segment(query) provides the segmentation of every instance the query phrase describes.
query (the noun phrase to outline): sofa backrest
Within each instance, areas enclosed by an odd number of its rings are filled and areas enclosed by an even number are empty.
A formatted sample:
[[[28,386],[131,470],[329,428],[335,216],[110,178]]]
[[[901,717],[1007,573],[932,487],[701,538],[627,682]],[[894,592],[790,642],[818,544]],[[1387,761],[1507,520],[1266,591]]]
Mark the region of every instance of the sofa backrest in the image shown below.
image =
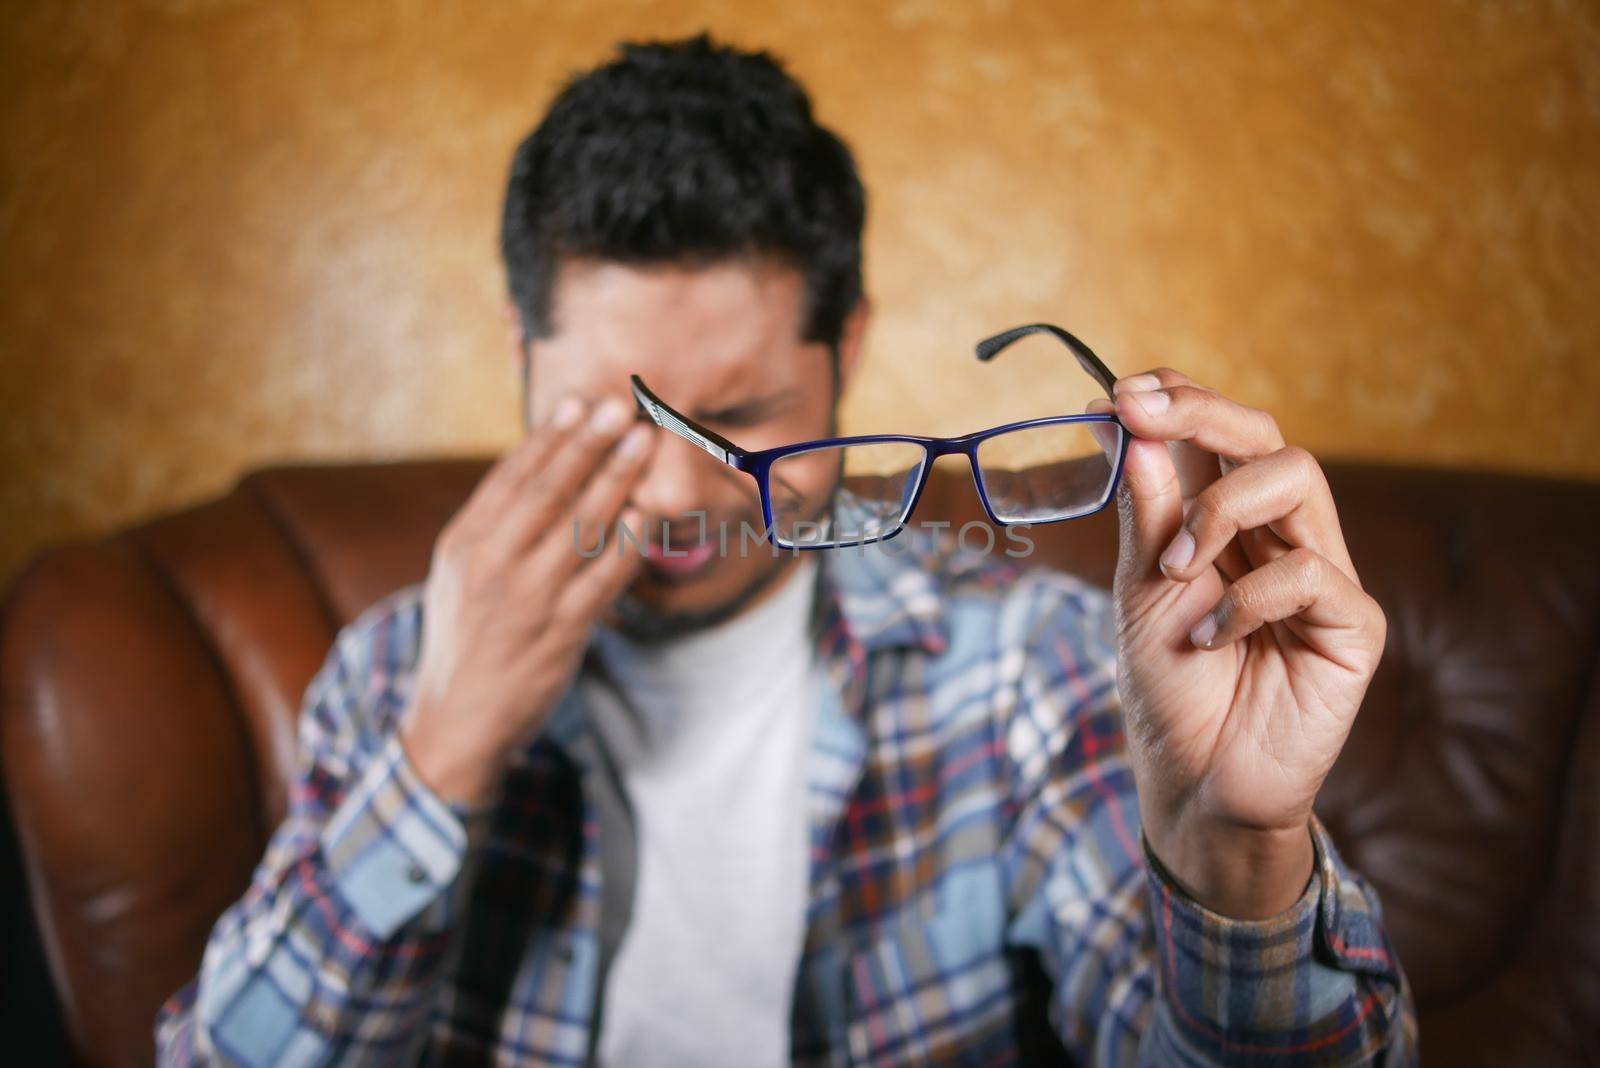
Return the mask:
[[[387,592],[424,577],[434,537],[486,468],[481,460],[277,468],[252,474],[223,498],[92,543],[57,548],[36,559],[13,587],[0,636],[0,757],[32,906],[74,1046],[90,1063],[147,1064],[156,1007],[195,972],[211,923],[241,892],[284,808],[299,699],[339,628]],[[1327,469],[1361,579],[1389,614],[1388,647],[1353,734],[1320,799],[1319,810],[1348,860],[1377,886],[1421,1009],[1423,1046],[1431,1063],[1591,1063],[1600,1057],[1600,571],[1600,486],[1491,475],[1333,465]],[[1116,515],[1110,509],[1091,519],[1032,529],[1039,560],[1109,586],[1116,549]],[[915,517],[962,524],[981,516],[969,477],[937,474]]]

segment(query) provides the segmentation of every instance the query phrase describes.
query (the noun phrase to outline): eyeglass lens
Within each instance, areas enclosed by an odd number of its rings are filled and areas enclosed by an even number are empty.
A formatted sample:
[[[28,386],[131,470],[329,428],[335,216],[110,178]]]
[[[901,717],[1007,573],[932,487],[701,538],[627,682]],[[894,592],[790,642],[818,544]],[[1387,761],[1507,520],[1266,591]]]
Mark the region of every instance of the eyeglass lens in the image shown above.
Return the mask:
[[[908,520],[913,495],[928,459],[924,447],[910,442],[878,442],[816,448],[774,461],[769,477],[774,532],[781,546],[827,547],[878,540],[894,532]],[[1073,518],[1098,510],[1108,497],[1121,442],[1122,428],[1109,422],[1062,422],[1021,428],[983,440],[977,448],[978,474],[991,509],[999,520],[1010,523],[1043,523]],[[811,510],[792,487],[819,484],[834,480],[835,491],[820,512]]]
[[[1038,523],[1058,521],[1083,515],[1102,507],[1110,491],[1115,462],[1121,448],[1121,426],[1107,422],[1063,422],[1022,428],[982,440],[977,449],[978,475],[993,514],[1004,523]]]
[[[774,462],[769,476],[774,534],[782,546],[833,546],[880,539],[898,528],[905,520],[926,459],[926,450],[916,443],[892,441],[820,448],[786,456]],[[836,479],[834,493],[819,513],[807,512],[802,501],[776,490],[780,479],[795,485],[817,485],[830,478]]]

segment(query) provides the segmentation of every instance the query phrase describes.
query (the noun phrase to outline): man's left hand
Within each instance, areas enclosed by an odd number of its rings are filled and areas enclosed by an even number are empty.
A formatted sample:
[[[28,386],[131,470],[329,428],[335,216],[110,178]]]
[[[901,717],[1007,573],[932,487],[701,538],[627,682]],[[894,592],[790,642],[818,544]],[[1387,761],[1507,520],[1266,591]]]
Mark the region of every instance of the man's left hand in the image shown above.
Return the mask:
[[[1131,435],[1119,497],[1121,535],[1114,589],[1118,636],[1118,676],[1145,835],[1156,858],[1191,896],[1216,912],[1242,919],[1267,918],[1291,906],[1306,889],[1315,857],[1309,830],[1313,801],[1347,737],[1384,645],[1386,622],[1378,603],[1362,589],[1344,542],[1330,490],[1318,462],[1305,450],[1286,446],[1274,418],[1198,385],[1180,372],[1162,368],[1117,381],[1114,401],[1094,401],[1089,410],[1115,413]]]

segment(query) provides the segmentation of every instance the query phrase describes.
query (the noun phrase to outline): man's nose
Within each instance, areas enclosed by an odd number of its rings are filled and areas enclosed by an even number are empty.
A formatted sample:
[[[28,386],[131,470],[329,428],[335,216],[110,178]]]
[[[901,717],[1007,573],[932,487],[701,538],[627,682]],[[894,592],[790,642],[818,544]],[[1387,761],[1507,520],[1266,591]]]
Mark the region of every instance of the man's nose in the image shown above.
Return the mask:
[[[637,484],[633,496],[634,503],[653,518],[676,521],[697,512],[712,512],[727,505],[734,492],[727,484],[736,478],[748,481],[748,477],[725,466],[687,441],[663,430],[650,463]]]

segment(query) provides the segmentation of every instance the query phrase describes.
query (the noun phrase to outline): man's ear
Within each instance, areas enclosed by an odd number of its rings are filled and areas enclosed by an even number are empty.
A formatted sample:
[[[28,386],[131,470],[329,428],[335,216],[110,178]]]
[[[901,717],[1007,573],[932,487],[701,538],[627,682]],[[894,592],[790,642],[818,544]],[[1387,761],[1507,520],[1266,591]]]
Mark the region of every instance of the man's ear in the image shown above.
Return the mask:
[[[839,347],[839,387],[840,393],[851,380],[864,348],[864,339],[872,308],[870,298],[863,293],[846,317],[842,326]]]

